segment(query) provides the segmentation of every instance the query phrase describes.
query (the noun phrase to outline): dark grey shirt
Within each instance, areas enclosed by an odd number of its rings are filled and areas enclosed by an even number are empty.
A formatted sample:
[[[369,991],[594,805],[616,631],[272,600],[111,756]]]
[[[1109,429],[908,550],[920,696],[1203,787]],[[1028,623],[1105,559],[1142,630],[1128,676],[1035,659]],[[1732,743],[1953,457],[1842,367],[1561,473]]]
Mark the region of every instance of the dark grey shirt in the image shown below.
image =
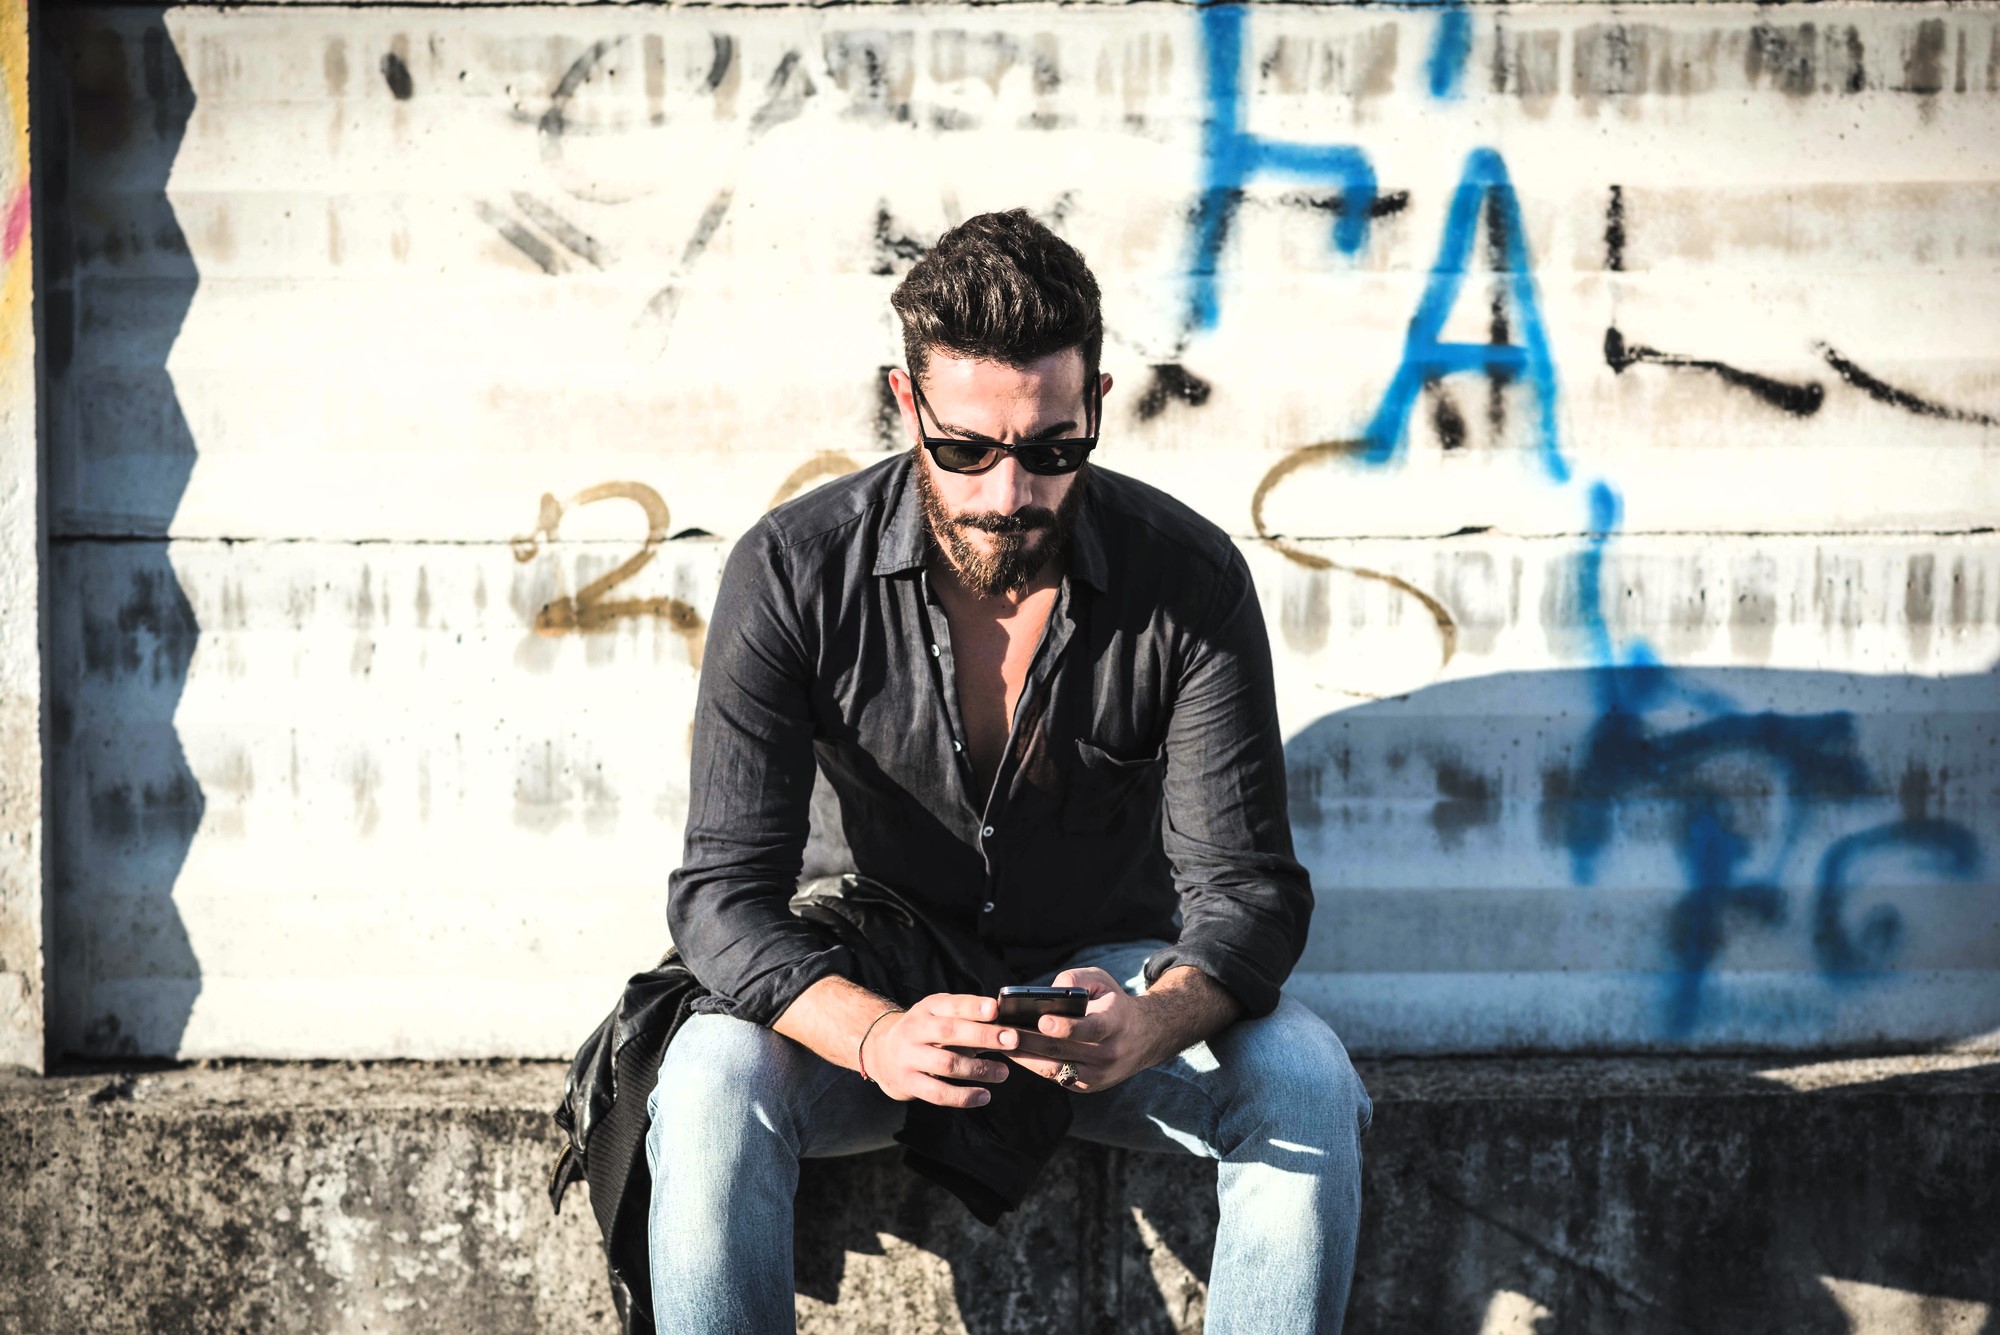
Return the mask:
[[[924,573],[931,543],[905,455],[826,485],[768,513],[743,536],[728,559],[711,621],[699,690],[684,861],[671,878],[668,916],[673,939],[698,978],[746,1019],[767,1025],[819,977],[852,973],[849,954],[786,911],[800,873],[816,764],[836,794],[855,871],[897,889],[945,925],[978,935],[1028,978],[1084,946],[1150,937],[1178,941],[1148,959],[1148,980],[1181,963],[1201,968],[1254,1016],[1269,1012],[1304,945],[1313,899],[1308,877],[1293,855],[1267,635],[1245,560],[1219,529],[1155,487],[1093,467],[1058,591],[990,793],[973,792],[946,619]]]

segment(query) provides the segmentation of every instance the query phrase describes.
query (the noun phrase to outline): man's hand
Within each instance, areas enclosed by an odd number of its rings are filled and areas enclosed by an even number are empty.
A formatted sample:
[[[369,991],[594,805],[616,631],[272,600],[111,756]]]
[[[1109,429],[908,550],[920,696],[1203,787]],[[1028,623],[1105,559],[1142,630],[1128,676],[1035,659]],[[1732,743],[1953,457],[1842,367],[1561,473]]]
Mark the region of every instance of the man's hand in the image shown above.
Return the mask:
[[[957,994],[934,994],[919,1001],[906,1012],[882,1020],[866,1037],[860,1053],[868,1074],[888,1096],[899,1101],[920,1100],[945,1107],[964,1108],[983,1106],[991,1097],[987,1090],[950,1084],[940,1077],[998,1083],[1008,1077],[1007,1063],[952,1050],[1007,1052],[1018,1046],[1017,1031],[992,1023],[998,1011],[994,998]]]
[[[1092,995],[1082,1018],[1041,1017],[1037,1033],[1024,1033],[1014,1062],[1053,1081],[1066,1061],[1076,1069],[1077,1080],[1068,1087],[1085,1094],[1109,1089],[1218,1031],[1234,1020],[1240,1009],[1224,990],[1191,965],[1168,970],[1144,996],[1128,993],[1104,969],[1090,968],[1064,971],[1054,979],[1054,985],[1084,987]]]

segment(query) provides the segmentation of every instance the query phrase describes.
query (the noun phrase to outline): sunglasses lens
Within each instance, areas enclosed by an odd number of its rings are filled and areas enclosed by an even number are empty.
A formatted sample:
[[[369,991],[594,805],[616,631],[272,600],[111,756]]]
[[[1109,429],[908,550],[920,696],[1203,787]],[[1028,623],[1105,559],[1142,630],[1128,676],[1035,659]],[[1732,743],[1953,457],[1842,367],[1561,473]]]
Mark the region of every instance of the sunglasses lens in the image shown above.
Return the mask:
[[[971,444],[955,444],[939,444],[932,447],[933,458],[939,466],[949,472],[960,473],[981,471],[997,460],[998,452],[993,448]]]
[[[1017,449],[1016,456],[1027,471],[1041,475],[1059,475],[1074,471],[1085,457],[1086,451],[1078,446],[1065,444],[1048,444]]]

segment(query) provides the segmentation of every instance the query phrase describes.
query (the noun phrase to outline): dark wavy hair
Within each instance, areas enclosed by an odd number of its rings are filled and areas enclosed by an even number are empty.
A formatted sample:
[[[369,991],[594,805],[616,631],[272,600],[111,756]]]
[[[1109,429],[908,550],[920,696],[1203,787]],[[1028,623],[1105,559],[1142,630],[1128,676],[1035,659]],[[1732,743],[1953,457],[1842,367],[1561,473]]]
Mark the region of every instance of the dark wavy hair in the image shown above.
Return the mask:
[[[943,235],[898,285],[891,299],[902,325],[907,368],[920,381],[931,350],[1020,367],[1065,348],[1080,347],[1088,382],[1097,373],[1102,343],[1102,319],[1099,286],[1080,253],[1021,208],[975,216]]]

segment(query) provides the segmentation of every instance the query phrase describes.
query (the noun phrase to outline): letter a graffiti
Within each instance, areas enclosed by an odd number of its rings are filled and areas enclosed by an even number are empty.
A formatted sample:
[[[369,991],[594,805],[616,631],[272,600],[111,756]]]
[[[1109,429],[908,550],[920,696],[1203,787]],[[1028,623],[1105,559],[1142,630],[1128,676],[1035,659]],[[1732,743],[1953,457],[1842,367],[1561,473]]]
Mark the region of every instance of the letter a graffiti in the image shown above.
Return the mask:
[[[1535,393],[1539,406],[1534,420],[1541,462],[1554,482],[1566,482],[1570,474],[1557,438],[1555,372],[1533,279],[1518,200],[1499,153],[1483,148],[1472,151],[1452,200],[1436,262],[1418,310],[1411,321],[1400,365],[1365,435],[1368,446],[1364,459],[1380,465],[1399,455],[1417,395],[1427,382],[1460,372],[1483,372],[1511,379],[1525,376]],[[1457,301],[1475,242],[1481,209],[1490,208],[1498,230],[1505,231],[1499,249],[1508,292],[1518,312],[1520,343],[1449,343],[1441,341],[1442,331]]]

